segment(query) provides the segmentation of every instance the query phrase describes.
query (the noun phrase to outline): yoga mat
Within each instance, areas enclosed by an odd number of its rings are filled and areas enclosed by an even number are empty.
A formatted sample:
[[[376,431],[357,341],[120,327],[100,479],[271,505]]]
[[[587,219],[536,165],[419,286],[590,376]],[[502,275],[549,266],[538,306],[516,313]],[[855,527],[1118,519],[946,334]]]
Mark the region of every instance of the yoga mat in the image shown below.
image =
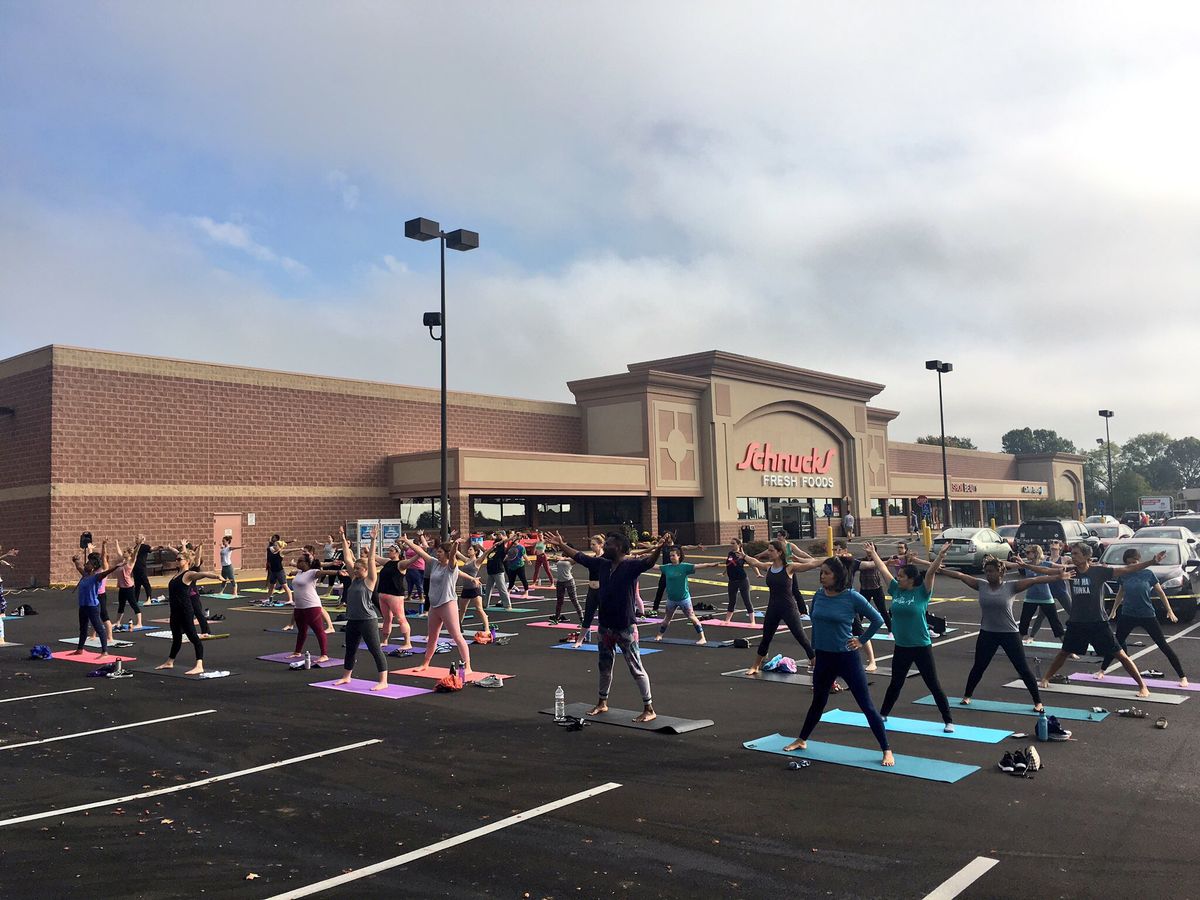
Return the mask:
[[[229,600],[240,599],[244,596],[240,594],[212,593],[210,594],[201,594],[202,598],[209,598]]]
[[[6,642],[0,642],[0,649],[3,649],[15,647],[20,647],[24,645],[17,642],[4,641]]]
[[[272,654],[256,657],[260,660],[285,664],[289,665],[297,661],[302,662],[304,657],[292,657],[288,652]],[[331,657],[327,660],[318,664],[314,657],[312,668],[334,668],[341,667],[345,661],[341,658],[337,658]]]
[[[526,624],[532,627],[546,628],[566,630],[580,630],[581,626],[569,624],[558,624],[547,622],[531,622]],[[593,625],[591,630],[595,630],[597,626]]]
[[[878,640],[883,641],[895,641],[894,636],[890,633],[878,633],[873,636],[872,641]],[[938,635],[935,633],[931,632],[931,637],[935,644],[939,638],[952,633],[958,629],[952,628],[947,628],[943,635]]]
[[[1136,685],[1134,679],[1128,676],[1107,675],[1104,679],[1096,679],[1093,673],[1076,673],[1069,676],[1070,681],[1097,684],[1109,684]],[[1179,685],[1178,681],[1144,677],[1145,684],[1152,688],[1159,688],[1178,691],[1200,691],[1200,685],[1192,683],[1185,687]]]
[[[1190,699],[1184,695],[1151,692],[1149,696],[1139,697],[1135,689],[1110,688],[1101,687],[1094,684],[1064,684],[1052,683],[1047,686],[1038,688],[1042,692],[1059,693],[1087,697],[1097,697],[1126,700],[1132,703],[1155,703],[1177,705]],[[1007,688],[1019,687],[1024,690],[1024,683],[1018,680],[1004,684]]]
[[[485,611],[489,613],[527,613],[537,611],[535,608],[524,608],[516,607],[509,609],[502,607],[485,607]],[[473,618],[473,611],[468,611],[463,619],[468,619]]]
[[[598,652],[599,647],[595,644],[585,643],[577,647],[572,643],[560,643],[552,646],[552,649],[574,650],[590,652]],[[639,646],[639,656],[660,652],[660,650],[652,648]],[[619,646],[616,653],[621,654]]]
[[[200,681],[216,680],[240,673],[228,670],[211,670],[215,673],[221,673],[213,677],[203,677],[199,675],[186,675],[186,671],[192,667],[177,662],[175,667],[171,669],[157,669],[152,667],[142,668],[130,668],[126,670],[141,674],[145,674],[176,678],[183,680]]]
[[[391,674],[401,675],[438,680],[449,675],[449,668],[431,666],[427,669],[419,672],[414,668],[391,670]],[[473,672],[464,679],[469,683],[479,680],[490,675],[494,675],[503,681],[516,676],[496,673],[482,672]]]
[[[864,769],[886,774],[901,775],[925,780],[954,783],[979,770],[979,766],[894,754],[895,766],[885,767],[880,762],[881,752],[877,749],[844,746],[809,740],[806,749],[786,752],[782,749],[794,739],[776,733],[742,744],[746,749],[762,751],[791,758],[801,758]]]
[[[142,625],[124,629],[114,628],[114,634],[129,633],[134,633],[158,630],[154,626],[148,625]],[[169,623],[169,618],[168,620],[163,620]]]
[[[793,674],[784,672],[762,671],[754,675],[750,675],[747,668],[721,673],[725,676],[742,678],[750,680],[806,686],[812,687],[812,677],[806,673],[800,672]],[[881,670],[876,673],[868,673],[868,685],[874,684],[873,675],[882,674]],[[803,663],[800,668],[804,668]]]
[[[911,719],[892,716],[884,723],[888,732],[924,735],[940,738],[993,744],[999,743],[1011,735],[1012,731],[956,724],[954,733],[946,733],[942,722]],[[825,711],[821,719],[822,722],[865,728],[869,727],[865,715],[860,712],[838,709]]]
[[[724,627],[755,630],[760,632],[762,628],[762,623],[752,623],[741,621],[734,621],[727,623],[719,619],[702,619],[701,622],[706,627]],[[780,633],[782,634],[787,629],[783,629]]]
[[[173,633],[169,630],[158,630],[147,633],[147,637],[159,639],[173,639]],[[221,639],[230,637],[229,633],[213,633],[211,634],[200,634],[199,636],[202,641]]]
[[[645,640],[645,645],[652,646],[656,644],[689,646],[698,647],[703,649],[712,648],[724,648],[733,646],[733,640],[718,640],[708,639],[705,644],[697,644],[696,639],[692,638],[672,637],[664,637],[660,640],[656,640],[652,637]]]
[[[111,648],[126,648],[134,646],[133,642],[115,639],[107,644]],[[85,642],[85,647],[91,649],[100,649],[101,645],[97,638],[90,638]],[[78,637],[68,638],[59,639],[59,642],[74,646],[78,645]]]
[[[259,593],[264,594],[268,592],[268,589],[264,588],[243,588],[243,593]]]
[[[66,661],[99,665],[119,660],[123,662],[134,662],[137,658],[112,654],[100,659],[99,654],[85,649],[81,654],[75,655],[70,651],[61,651],[52,653],[52,658]]]
[[[1029,703],[1014,703],[999,701],[983,700],[974,698],[969,706],[961,706],[959,697],[948,697],[949,702],[955,711],[973,710],[1011,714],[1037,718],[1039,713],[1033,710]],[[1044,706],[1047,716],[1053,715],[1062,720],[1100,722],[1110,713],[1094,713],[1087,709]],[[935,702],[930,694],[912,702],[919,705],[936,706]]]
[[[378,682],[360,679],[352,679],[348,684],[338,685],[332,681],[314,682],[310,686],[329,689],[345,693],[358,694],[379,698],[396,700],[433,692],[429,689],[413,687],[406,685],[397,685],[389,684],[385,689],[378,691],[369,690]]]
[[[1034,641],[1027,644],[1023,643],[1024,647],[1028,648],[1049,649],[1057,651],[1062,649],[1061,642],[1054,642]],[[1098,656],[1093,649],[1089,649],[1085,655],[1094,656]]]
[[[632,721],[636,716],[641,715],[639,711],[610,708],[606,712],[596,716],[587,715],[592,706],[586,703],[567,703],[565,707],[565,714],[570,717],[583,718],[592,723],[613,725],[647,731],[672,734],[681,734],[712,726],[714,722],[709,719],[696,720],[667,716],[659,714],[653,721],[642,723]],[[554,708],[539,710],[543,714],[554,716]]]

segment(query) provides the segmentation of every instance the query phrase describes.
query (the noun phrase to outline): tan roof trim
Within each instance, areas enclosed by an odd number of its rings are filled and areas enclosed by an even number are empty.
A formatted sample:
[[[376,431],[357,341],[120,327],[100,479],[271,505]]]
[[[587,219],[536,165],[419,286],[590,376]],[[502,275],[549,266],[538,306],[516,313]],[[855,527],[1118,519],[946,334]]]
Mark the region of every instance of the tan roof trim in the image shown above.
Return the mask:
[[[291,485],[261,486],[221,484],[217,485],[192,484],[55,483],[48,486],[50,494],[55,497],[181,497],[250,498],[299,497],[314,498],[386,498],[391,495],[385,487],[335,485],[331,486]]]
[[[51,365],[53,360],[53,346],[47,346],[23,353],[0,361],[0,378],[7,378],[44,368]]]

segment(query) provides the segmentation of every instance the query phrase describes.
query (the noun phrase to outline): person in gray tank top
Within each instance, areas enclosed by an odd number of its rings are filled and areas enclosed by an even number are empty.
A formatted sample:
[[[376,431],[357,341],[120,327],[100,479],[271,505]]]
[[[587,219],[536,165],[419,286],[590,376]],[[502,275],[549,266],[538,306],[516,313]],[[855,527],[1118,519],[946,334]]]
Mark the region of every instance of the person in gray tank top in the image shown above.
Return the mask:
[[[376,535],[373,528],[370,533],[370,544],[364,556],[356,557],[351,548],[344,529],[340,528],[340,534],[344,559],[350,571],[351,581],[345,593],[346,617],[344,663],[344,675],[334,684],[348,684],[352,678],[355,660],[360,641],[364,643],[374,660],[378,671],[378,681],[370,690],[375,691],[387,689],[387,663],[380,647],[379,616],[372,599],[378,576],[376,565]]]
[[[974,692],[997,650],[1002,648],[1029,691],[1038,712],[1043,708],[1036,680],[1025,656],[1017,621],[1013,615],[1012,606],[1014,597],[1034,585],[1060,580],[1063,575],[1048,575],[1005,582],[1003,564],[996,558],[990,556],[985,558],[983,569],[985,579],[980,579],[949,569],[943,569],[941,574],[961,581],[968,587],[978,591],[981,616],[981,625],[975,649],[974,663],[968,677],[961,704],[969,706]]]
[[[456,591],[457,582],[461,580],[477,588],[482,587],[479,579],[460,570],[456,564],[458,545],[457,540],[446,542],[436,546],[434,556],[401,534],[400,541],[425,561],[430,576],[429,605],[425,656],[422,664],[414,668],[413,672],[420,672],[429,668],[436,649],[438,638],[443,627],[456,646],[464,666],[464,674],[469,677],[474,674],[471,663],[469,647],[459,625]]]

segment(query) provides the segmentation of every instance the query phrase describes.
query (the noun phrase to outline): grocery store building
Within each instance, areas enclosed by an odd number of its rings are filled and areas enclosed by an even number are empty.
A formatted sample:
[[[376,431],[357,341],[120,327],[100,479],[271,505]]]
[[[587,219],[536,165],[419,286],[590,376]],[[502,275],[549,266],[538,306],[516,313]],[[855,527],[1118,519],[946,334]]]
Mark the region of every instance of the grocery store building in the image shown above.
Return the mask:
[[[127,541],[141,530],[155,543],[187,538],[212,540],[228,533],[247,548],[240,565],[257,569],[271,533],[311,543],[340,523],[373,518],[401,520],[408,529],[436,527],[439,484],[439,393],[425,388],[54,346],[0,361],[0,545],[21,547],[20,569],[10,582],[67,578],[80,532]],[[828,504],[837,525],[846,510],[854,511],[862,534],[903,533],[915,500],[929,497],[936,521],[943,521],[941,447],[889,441],[888,428],[900,413],[869,405],[884,385],[716,351],[628,365],[623,373],[569,382],[574,404],[451,392],[448,404],[450,523],[471,530],[539,527],[561,529],[571,540],[628,522],[643,530],[675,529],[686,542],[723,542],[749,528],[760,539],[778,525],[797,537],[810,536]],[[1082,457],[1068,454],[1013,455],[950,449],[948,454],[953,524],[1019,522],[1023,502],[1048,498],[1083,503]]]

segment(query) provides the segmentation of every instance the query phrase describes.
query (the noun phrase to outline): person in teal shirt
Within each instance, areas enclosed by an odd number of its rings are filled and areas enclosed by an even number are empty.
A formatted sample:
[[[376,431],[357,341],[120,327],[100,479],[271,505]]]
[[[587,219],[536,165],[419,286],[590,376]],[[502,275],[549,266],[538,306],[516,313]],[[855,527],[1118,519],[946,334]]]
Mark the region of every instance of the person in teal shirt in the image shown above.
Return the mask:
[[[1154,573],[1147,568],[1122,576],[1119,580],[1120,587],[1109,618],[1117,622],[1115,640],[1122,650],[1126,650],[1126,640],[1135,628],[1142,628],[1155,642],[1175,671],[1181,687],[1187,687],[1189,683],[1179,658],[1166,639],[1158,620],[1152,597],[1157,597],[1163,607],[1169,622],[1176,623],[1178,619],[1166,594]],[[1140,553],[1135,547],[1124,551],[1123,562],[1127,565],[1140,562]],[[1113,654],[1108,654],[1094,678],[1103,679],[1107,668],[1113,661]]]
[[[702,645],[706,643],[703,627],[693,610],[688,581],[688,576],[699,569],[720,567],[721,563],[707,563],[695,564],[684,562],[684,552],[680,546],[670,546],[667,550],[667,561],[659,568],[665,583],[665,590],[667,601],[666,612],[654,641],[661,641],[665,634],[676,611],[681,609],[693,625],[699,637],[696,643]]]
[[[901,567],[887,589],[892,598],[891,615],[895,648],[891,664],[892,674],[880,712],[885,722],[899,697],[911,666],[915,663],[942,716],[946,733],[952,733],[954,729],[950,708],[946,695],[939,682],[932,652],[932,641],[926,618],[936,576],[950,545],[946,541],[924,575],[919,568],[911,563]],[[867,543],[864,547],[881,572],[883,564],[873,543]]]

